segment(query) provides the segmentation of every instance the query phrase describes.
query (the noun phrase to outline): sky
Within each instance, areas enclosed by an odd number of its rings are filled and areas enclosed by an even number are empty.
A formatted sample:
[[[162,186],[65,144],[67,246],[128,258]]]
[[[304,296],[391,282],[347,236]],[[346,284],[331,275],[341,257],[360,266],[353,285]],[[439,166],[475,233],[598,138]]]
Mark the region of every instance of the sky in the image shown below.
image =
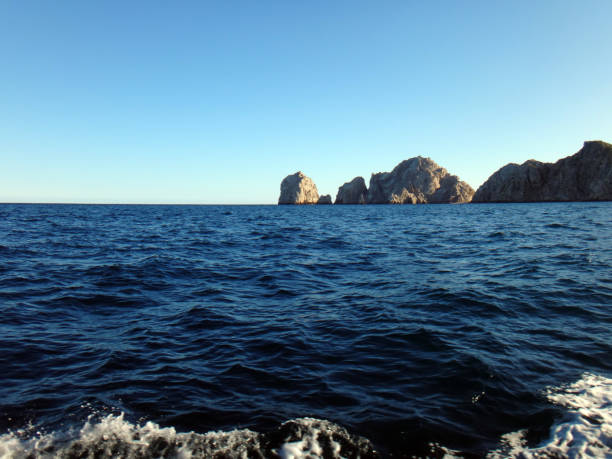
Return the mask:
[[[577,152],[585,140],[612,141],[612,0],[414,1],[268,1],[60,1],[0,0],[0,202],[183,203],[218,204],[276,204],[282,178],[299,170],[313,179],[320,193],[335,196],[339,186],[358,175],[369,181],[371,173],[391,170],[398,162],[418,155],[429,157],[476,188],[505,163],[529,160],[553,161]]]

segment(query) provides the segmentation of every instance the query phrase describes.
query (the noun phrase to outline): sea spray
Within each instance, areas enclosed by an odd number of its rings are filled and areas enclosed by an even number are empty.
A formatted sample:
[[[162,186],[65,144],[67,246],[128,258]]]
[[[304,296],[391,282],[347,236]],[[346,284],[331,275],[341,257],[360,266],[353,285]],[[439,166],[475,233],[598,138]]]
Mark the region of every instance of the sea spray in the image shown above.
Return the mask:
[[[183,459],[219,457],[228,458],[276,458],[291,459],[325,457],[330,458],[374,458],[378,456],[370,442],[364,438],[351,434],[344,428],[328,421],[309,418],[304,418],[287,421],[271,432],[260,433],[245,429],[211,432],[200,434],[192,432],[178,434],[173,427],[162,427],[150,421],[142,425],[130,423],[122,413],[118,415],[111,414],[96,420],[91,416],[80,430],[43,434],[39,432],[29,436],[24,432],[11,432],[0,436],[0,459],[11,459],[93,458],[102,459],[119,457],[129,459],[162,458]]]
[[[612,379],[597,375],[586,373],[581,379],[571,384],[547,389],[546,394],[549,401],[568,410],[562,420],[552,426],[550,438],[537,447],[529,448],[525,439],[527,432],[523,430],[507,434],[502,437],[501,446],[498,450],[492,452],[487,456],[492,459],[500,459],[506,457],[540,458],[547,457],[593,458],[612,457]]]

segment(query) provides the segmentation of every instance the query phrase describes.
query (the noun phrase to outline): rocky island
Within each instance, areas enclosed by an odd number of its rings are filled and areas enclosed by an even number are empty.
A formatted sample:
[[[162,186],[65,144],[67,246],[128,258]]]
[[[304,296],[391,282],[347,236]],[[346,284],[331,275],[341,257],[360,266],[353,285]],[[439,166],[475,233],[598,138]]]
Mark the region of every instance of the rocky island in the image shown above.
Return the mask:
[[[471,186],[430,159],[419,156],[402,161],[390,172],[372,173],[368,189],[363,177],[357,177],[339,187],[334,204],[412,204],[435,203],[536,202],[559,201],[612,201],[612,144],[601,141],[585,141],[582,149],[573,155],[559,160],[555,163],[545,163],[534,160],[529,160],[520,165],[511,163],[501,168],[474,192]],[[282,182],[278,204],[332,204],[331,195],[319,196],[316,186],[312,180],[301,172],[286,177]]]
[[[278,204],[315,204],[319,203],[319,194],[316,186],[312,179],[308,177],[300,171],[288,176],[281,182],[280,193]],[[329,199],[331,203],[331,197]]]
[[[331,195],[327,194],[329,195],[324,195],[320,196],[317,202],[317,204],[327,204],[331,205],[332,203]]]
[[[372,174],[368,190],[363,177],[357,177],[339,187],[334,204],[409,204],[432,203],[464,203],[470,201],[474,191],[467,183],[460,181],[458,177],[450,174],[443,168],[430,159],[418,156],[404,161],[399,164],[390,172],[383,172]],[[319,197],[316,186],[312,180],[301,172],[286,177],[281,184],[281,192],[278,204],[331,204],[331,197],[327,195]]]
[[[561,159],[555,163],[544,163],[534,160],[529,160],[520,165],[512,163],[503,167],[496,172],[482,185],[478,188],[471,201],[475,203],[496,202],[530,202],[553,201],[603,201],[612,200],[612,145],[601,141],[587,141],[581,150],[571,156]]]
[[[456,176],[449,174],[447,170],[441,167],[429,158],[419,156],[401,162],[392,171],[372,174],[366,200],[367,204],[410,204],[433,203],[465,203],[470,201],[474,192],[471,186],[461,180]]]
[[[336,197],[335,204],[365,204],[367,197],[367,193],[368,191],[363,177],[356,177],[350,182],[343,184],[338,190]]]

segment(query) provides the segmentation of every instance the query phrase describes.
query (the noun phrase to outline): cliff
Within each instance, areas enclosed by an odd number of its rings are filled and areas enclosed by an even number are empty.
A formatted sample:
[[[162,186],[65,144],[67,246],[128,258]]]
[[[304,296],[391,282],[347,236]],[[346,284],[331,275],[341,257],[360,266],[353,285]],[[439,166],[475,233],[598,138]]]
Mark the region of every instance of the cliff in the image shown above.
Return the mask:
[[[299,171],[294,174],[287,176],[281,183],[278,204],[317,204],[319,200],[319,196],[317,188],[314,182],[308,177],[300,171]]]
[[[493,174],[484,184],[479,187],[471,202],[527,202],[550,201],[589,201],[612,200],[612,145],[601,141],[587,141],[581,150],[571,156],[561,159],[555,163],[544,163],[533,160],[529,160],[520,165],[511,163],[503,167]]]
[[[367,188],[363,177],[356,177],[350,182],[344,183],[339,189],[336,197],[335,204],[364,204],[367,197]]]
[[[474,190],[466,183],[459,180],[457,176],[450,175],[447,170],[441,167],[429,158],[424,158],[420,156],[403,161],[390,172],[372,174],[366,200],[370,204],[378,204],[395,203],[399,204],[436,203],[462,203],[471,201]]]

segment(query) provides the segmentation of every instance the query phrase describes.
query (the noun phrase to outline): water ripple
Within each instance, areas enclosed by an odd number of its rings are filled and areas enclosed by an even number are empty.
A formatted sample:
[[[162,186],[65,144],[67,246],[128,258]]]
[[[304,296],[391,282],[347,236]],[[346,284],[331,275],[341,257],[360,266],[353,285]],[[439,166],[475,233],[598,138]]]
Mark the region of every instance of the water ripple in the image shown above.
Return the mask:
[[[0,364],[4,374],[0,392],[0,428],[13,431],[32,425],[51,430],[82,424],[93,409],[112,417],[124,412],[131,419],[159,422],[156,438],[175,438],[163,426],[198,432],[241,427],[270,433],[286,420],[309,416],[336,422],[373,441],[384,455],[441,455],[453,450],[478,457],[496,447],[502,434],[528,430],[528,441],[539,442],[561,412],[541,395],[544,388],[578,380],[585,371],[610,376],[612,280],[612,215],[610,203],[567,203],[559,204],[452,206],[315,206],[297,207],[0,205],[0,297],[3,319],[0,323]],[[139,430],[136,424],[111,417],[89,426],[95,432],[105,421],[115,429]]]

